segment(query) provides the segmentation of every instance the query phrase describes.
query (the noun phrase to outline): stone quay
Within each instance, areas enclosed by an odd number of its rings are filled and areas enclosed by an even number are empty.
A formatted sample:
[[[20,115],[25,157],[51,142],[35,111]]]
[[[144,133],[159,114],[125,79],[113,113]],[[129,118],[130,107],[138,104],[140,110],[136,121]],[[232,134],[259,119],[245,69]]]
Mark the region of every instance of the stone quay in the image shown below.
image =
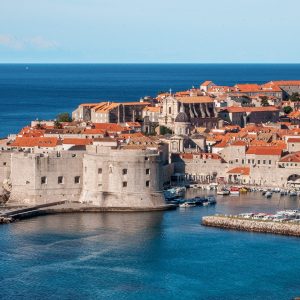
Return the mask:
[[[206,216],[202,218],[202,225],[210,227],[216,227],[226,229],[230,229],[242,231],[256,232],[277,234],[281,235],[294,236],[300,237],[300,225],[291,223],[283,222],[266,221],[256,220],[247,220],[236,217],[222,216],[217,215],[213,216]]]

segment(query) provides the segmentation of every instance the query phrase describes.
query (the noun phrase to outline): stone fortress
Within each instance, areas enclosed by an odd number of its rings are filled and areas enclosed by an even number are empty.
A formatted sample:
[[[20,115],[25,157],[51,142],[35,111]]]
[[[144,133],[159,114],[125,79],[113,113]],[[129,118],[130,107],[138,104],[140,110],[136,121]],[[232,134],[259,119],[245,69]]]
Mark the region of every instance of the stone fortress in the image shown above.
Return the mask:
[[[189,182],[250,185],[281,187],[300,187],[300,130],[295,107],[293,115],[285,116],[285,123],[279,120],[281,109],[290,92],[300,91],[300,82],[279,82],[283,87],[282,91],[274,82],[264,85],[229,87],[217,86],[209,81],[202,84],[198,90],[194,88],[183,92],[161,94],[154,98],[146,97],[139,102],[117,103],[106,102],[81,104],[72,114],[73,122],[34,121],[18,133],[0,141],[0,193],[2,201],[12,205],[34,205],[62,201],[77,202],[107,208],[160,209],[165,206],[163,188],[172,184],[183,185]],[[266,107],[242,106],[236,102],[234,106],[219,107],[225,97],[229,103],[235,97],[242,97],[241,92],[255,103],[258,92],[267,95],[272,94],[268,99],[272,102],[275,94],[282,106],[275,105]],[[163,133],[156,130],[163,128],[169,132]],[[245,122],[239,123],[242,118]]]

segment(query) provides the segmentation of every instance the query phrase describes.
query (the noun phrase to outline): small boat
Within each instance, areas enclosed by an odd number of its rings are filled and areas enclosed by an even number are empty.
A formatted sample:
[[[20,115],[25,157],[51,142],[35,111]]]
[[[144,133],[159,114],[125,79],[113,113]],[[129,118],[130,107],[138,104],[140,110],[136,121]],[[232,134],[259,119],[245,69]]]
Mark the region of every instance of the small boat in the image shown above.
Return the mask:
[[[186,208],[191,206],[186,202],[179,205],[180,208]]]
[[[239,195],[240,193],[240,189],[237,187],[231,187],[230,190],[230,195]]]
[[[271,191],[267,191],[264,196],[267,198],[271,198],[272,196],[272,192]]]
[[[212,204],[216,204],[217,202],[214,196],[208,196],[207,198],[207,202],[212,205]]]
[[[217,193],[217,195],[224,195],[222,196],[229,195],[230,194],[230,190],[224,189],[220,190],[218,190]]]
[[[289,196],[290,196],[292,197],[297,196],[297,192],[294,190],[293,190],[289,192]]]
[[[239,193],[246,193],[249,191],[245,188],[243,187],[242,188],[241,187],[239,191],[241,192]]]

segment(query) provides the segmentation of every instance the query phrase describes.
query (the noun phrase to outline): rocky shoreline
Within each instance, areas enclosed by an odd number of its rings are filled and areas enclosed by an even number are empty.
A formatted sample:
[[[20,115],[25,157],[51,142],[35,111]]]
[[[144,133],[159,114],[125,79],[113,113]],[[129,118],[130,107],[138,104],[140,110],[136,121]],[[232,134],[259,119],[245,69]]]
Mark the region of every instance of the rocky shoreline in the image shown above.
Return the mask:
[[[215,227],[227,229],[232,229],[242,231],[256,232],[277,234],[281,235],[294,236],[300,237],[300,225],[291,223],[282,223],[270,221],[253,220],[249,220],[241,219],[236,217],[220,216],[206,216],[202,218],[202,225],[211,227]]]

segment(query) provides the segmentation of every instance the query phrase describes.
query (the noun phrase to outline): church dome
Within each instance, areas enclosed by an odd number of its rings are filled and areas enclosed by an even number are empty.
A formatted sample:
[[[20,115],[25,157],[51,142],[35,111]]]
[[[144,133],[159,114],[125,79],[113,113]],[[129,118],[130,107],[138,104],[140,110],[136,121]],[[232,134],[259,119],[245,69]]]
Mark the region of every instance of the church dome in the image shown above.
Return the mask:
[[[175,122],[178,123],[189,123],[189,119],[186,113],[184,112],[179,112],[175,119]]]

